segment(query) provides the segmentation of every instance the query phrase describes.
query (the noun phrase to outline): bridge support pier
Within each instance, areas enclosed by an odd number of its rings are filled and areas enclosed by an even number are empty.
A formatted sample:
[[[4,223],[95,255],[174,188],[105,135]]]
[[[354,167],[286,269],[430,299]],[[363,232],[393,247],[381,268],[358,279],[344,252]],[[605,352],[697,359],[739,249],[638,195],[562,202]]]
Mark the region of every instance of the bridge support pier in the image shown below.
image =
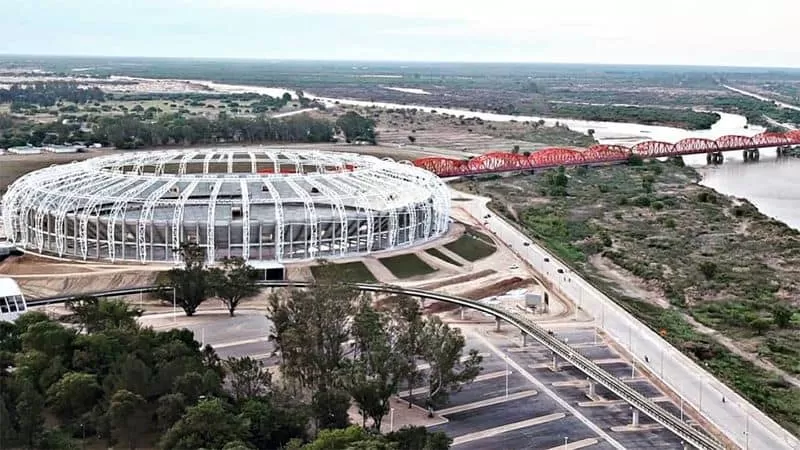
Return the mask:
[[[724,157],[722,152],[709,152],[711,153],[707,153],[707,163],[710,164],[722,164],[724,160]]]
[[[557,358],[557,357],[554,353],[553,355],[551,369],[553,372],[557,372],[559,369]]]
[[[501,324],[502,322],[500,318],[498,317],[496,317],[496,330],[497,332],[501,331]]]
[[[639,410],[636,410],[638,409],[632,407],[632,421],[631,426],[635,426],[633,427],[639,426]]]
[[[522,337],[522,346],[523,348],[527,346],[527,334],[523,332],[521,333]]]
[[[590,379],[586,379],[588,380],[588,390],[587,395],[589,399],[594,400],[596,397],[596,387],[595,389],[596,383]]]
[[[745,162],[750,161],[755,161],[759,160],[760,154],[760,153],[758,149],[749,149],[743,151],[743,159]],[[780,155],[780,151],[781,153],[780,147],[778,151]]]

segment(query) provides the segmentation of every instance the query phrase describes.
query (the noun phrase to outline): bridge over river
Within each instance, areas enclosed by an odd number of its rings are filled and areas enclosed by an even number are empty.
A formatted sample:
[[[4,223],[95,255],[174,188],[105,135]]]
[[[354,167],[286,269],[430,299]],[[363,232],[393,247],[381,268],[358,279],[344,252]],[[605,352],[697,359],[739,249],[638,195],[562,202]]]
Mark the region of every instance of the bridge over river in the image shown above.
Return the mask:
[[[715,139],[697,138],[687,138],[674,143],[653,140],[641,142],[632,146],[598,144],[585,149],[558,147],[544,148],[535,152],[522,154],[503,152],[492,152],[468,159],[460,159],[441,157],[428,157],[415,160],[413,164],[437,174],[441,177],[449,177],[532,170],[562,166],[588,165],[621,163],[626,161],[633,155],[644,159],[702,154],[708,154],[707,162],[722,163],[722,152],[742,151],[745,161],[758,159],[760,148],[777,148],[779,154],[786,153],[793,145],[800,146],[800,129],[783,133],[765,132],[750,137],[737,135],[726,135]]]

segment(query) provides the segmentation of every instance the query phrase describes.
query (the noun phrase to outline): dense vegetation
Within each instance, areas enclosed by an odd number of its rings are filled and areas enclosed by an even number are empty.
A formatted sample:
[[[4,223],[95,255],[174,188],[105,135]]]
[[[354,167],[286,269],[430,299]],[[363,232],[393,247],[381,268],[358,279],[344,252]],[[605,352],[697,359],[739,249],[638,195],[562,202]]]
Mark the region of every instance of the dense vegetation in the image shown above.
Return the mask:
[[[83,130],[80,123],[51,122],[46,124],[30,123],[14,125],[1,131],[0,147],[5,147],[81,141],[86,142],[97,142],[123,149],[177,145],[215,144],[228,142],[245,143],[270,142],[330,142],[334,135],[334,124],[327,120],[313,118],[307,115],[298,115],[277,119],[260,116],[254,118],[236,117],[220,114],[217,118],[189,117],[179,114],[165,114],[152,121],[132,115],[100,117],[91,131]],[[9,120],[0,118],[0,126],[4,123],[8,126]]]
[[[604,106],[558,103],[550,103],[548,114],[559,117],[567,117],[585,120],[607,121],[614,122],[629,122],[652,125],[664,125],[695,130],[708,129],[721,118],[718,113],[699,112],[688,109],[679,109],[626,106]]]
[[[131,448],[154,446],[165,449],[333,449],[358,448],[426,450],[447,449],[451,440],[441,433],[429,433],[423,428],[407,428],[381,437],[381,421],[389,410],[389,397],[405,382],[412,386],[423,380],[431,387],[427,400],[432,406],[445,403],[448,393],[478,375],[481,357],[473,350],[464,363],[460,362],[465,338],[436,318],[423,317],[415,299],[397,299],[388,310],[376,310],[367,299],[345,285],[326,281],[313,288],[270,297],[268,315],[274,326],[273,339],[281,355],[279,380],[260,362],[245,357],[221,360],[211,347],[201,348],[187,329],[161,332],[139,326],[137,318],[141,313],[122,302],[83,298],[69,304],[71,327],[55,321],[40,312],[27,313],[14,323],[0,322],[0,441],[5,445],[44,449],[77,449],[78,441]],[[353,401],[363,417],[359,426],[351,426],[347,411]],[[433,370],[417,370],[420,361],[430,364]],[[350,338],[356,342],[350,352],[345,344]],[[352,317],[352,321],[329,319],[333,317]]]
[[[799,294],[800,279],[792,268],[800,263],[800,233],[759,213],[755,207],[743,200],[733,200],[693,183],[698,175],[693,170],[671,163],[650,162],[638,165],[586,169],[578,168],[487,182],[469,184],[465,187],[493,197],[493,208],[522,225],[526,231],[657,332],[793,432],[800,432],[800,389],[785,381],[779,369],[793,376],[800,373],[800,315],[793,301]],[[757,349],[749,360],[730,351],[735,346],[746,351]],[[699,323],[719,331],[719,338],[700,331]]]
[[[787,108],[780,108],[773,103],[742,95],[740,96],[719,98],[715,100],[714,107],[744,115],[750,123],[768,127],[773,125],[764,118],[764,115],[778,122],[791,124],[800,125],[800,111]]]
[[[106,96],[98,87],[82,88],[76,83],[68,82],[36,82],[28,84],[13,84],[7,89],[0,89],[0,103],[11,103],[11,109],[25,109],[26,105],[37,105],[45,107],[53,106],[60,102],[69,102],[81,104],[92,102],[102,102]]]

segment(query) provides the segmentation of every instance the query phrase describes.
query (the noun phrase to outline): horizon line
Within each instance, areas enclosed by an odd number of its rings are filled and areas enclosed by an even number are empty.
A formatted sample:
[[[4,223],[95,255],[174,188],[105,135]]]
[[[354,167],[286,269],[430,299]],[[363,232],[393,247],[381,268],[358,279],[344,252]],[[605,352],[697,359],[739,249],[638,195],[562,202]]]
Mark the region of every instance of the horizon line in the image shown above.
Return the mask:
[[[370,59],[366,60],[359,59],[323,58],[284,58],[250,57],[202,56],[147,56],[143,55],[131,56],[88,54],[0,53],[0,58],[10,57],[15,58],[25,57],[30,58],[88,58],[184,60],[225,61],[253,61],[278,63],[289,62],[324,62],[355,63],[392,63],[415,64],[462,64],[485,65],[552,65],[571,66],[660,67],[710,68],[743,69],[790,70],[795,71],[800,70],[800,66],[727,65],[695,64],[663,63],[622,63],[600,62],[564,62],[542,61],[481,61],[437,60]]]

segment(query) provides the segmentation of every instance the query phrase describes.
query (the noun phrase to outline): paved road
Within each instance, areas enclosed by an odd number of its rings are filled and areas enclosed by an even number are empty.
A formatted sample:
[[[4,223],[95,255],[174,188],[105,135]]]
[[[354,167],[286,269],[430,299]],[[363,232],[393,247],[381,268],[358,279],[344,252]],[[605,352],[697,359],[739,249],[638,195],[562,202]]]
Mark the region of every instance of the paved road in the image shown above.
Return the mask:
[[[628,349],[641,364],[648,364],[651,370],[687,402],[700,411],[719,429],[742,448],[763,449],[790,449],[800,448],[800,441],[704,370],[657,335],[624,311],[578,275],[570,271],[545,250],[534,243],[525,235],[489,210],[484,201],[460,202],[460,205],[477,219],[489,223],[485,226],[515,251],[548,281],[555,285],[572,301],[595,317],[599,327]],[[460,197],[476,197],[457,192]]]

